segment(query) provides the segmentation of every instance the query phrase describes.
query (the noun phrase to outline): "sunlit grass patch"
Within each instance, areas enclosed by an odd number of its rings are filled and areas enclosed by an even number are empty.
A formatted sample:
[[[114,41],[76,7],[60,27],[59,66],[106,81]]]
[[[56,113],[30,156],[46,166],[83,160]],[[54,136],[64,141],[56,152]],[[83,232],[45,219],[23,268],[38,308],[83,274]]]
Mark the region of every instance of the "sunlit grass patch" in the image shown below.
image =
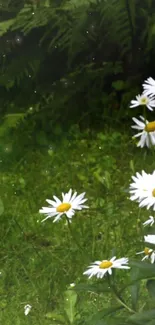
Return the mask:
[[[137,243],[137,236],[143,238],[143,228],[142,223],[149,218],[146,211],[140,211],[135,203],[130,201],[129,194],[129,186],[131,177],[136,170],[141,170],[145,161],[145,171],[150,172],[152,165],[152,153],[139,155],[139,150],[131,144],[130,138],[127,134],[110,130],[110,132],[94,134],[90,138],[84,134],[78,134],[76,139],[72,141],[66,139],[49,154],[48,150],[43,152],[33,152],[13,171],[2,173],[1,192],[1,263],[0,290],[2,298],[0,303],[1,317],[4,324],[12,325],[12,318],[16,324],[31,320],[32,324],[48,324],[53,319],[52,312],[62,315],[64,294],[70,283],[88,283],[83,273],[88,265],[95,260],[109,259],[115,255],[132,257],[139,251],[143,249],[141,242]],[[79,193],[86,192],[89,204],[89,210],[78,211],[73,217],[70,230],[65,218],[53,224],[52,220],[42,223],[42,217],[39,213],[40,208],[47,197],[60,196],[61,192],[68,192],[70,188]],[[76,306],[81,318],[76,322],[83,324],[89,313],[96,312],[96,304],[99,309],[107,304],[107,298],[92,292],[78,295]],[[27,304],[33,306],[25,319],[24,308]],[[118,280],[122,284],[123,278],[118,274]],[[90,301],[86,301],[85,296],[89,296]]]

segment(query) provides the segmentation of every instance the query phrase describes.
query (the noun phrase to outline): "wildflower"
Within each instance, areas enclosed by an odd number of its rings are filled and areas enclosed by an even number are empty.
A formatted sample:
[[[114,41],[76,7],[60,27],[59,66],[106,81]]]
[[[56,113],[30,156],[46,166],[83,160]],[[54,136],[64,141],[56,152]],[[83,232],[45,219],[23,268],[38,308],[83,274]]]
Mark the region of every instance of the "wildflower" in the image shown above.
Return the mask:
[[[141,147],[142,149],[145,145],[148,147],[152,146],[150,145],[155,145],[155,121],[149,122],[146,119],[146,122],[143,116],[140,116],[140,120],[134,117],[132,118],[136,125],[130,126],[134,129],[140,130],[140,132],[133,136],[133,138],[140,137],[140,139],[137,145],[137,147]]]
[[[145,247],[143,251],[136,253],[137,255],[140,254],[144,254],[146,255],[142,258],[142,262],[143,261],[147,259],[151,259],[150,260],[152,264],[155,262],[155,251],[152,251],[154,250],[147,247]]]
[[[39,212],[44,214],[48,216],[46,218],[42,220],[42,222],[48,219],[49,218],[56,216],[53,222],[59,221],[64,213],[71,222],[71,219],[74,214],[75,214],[75,210],[81,210],[84,208],[88,208],[88,206],[82,204],[88,199],[84,198],[85,194],[86,193],[83,193],[77,196],[77,192],[75,192],[72,196],[72,189],[70,189],[68,193],[64,194],[63,192],[62,195],[62,200],[61,200],[55,196],[53,196],[53,197],[55,201],[47,199],[46,201],[52,206],[48,207],[43,207]]]
[[[145,243],[146,242],[151,244],[155,244],[155,235],[146,235],[148,236],[144,236]]]
[[[87,270],[82,274],[86,275],[90,278],[93,276],[97,276],[97,278],[102,278],[107,272],[110,276],[112,273],[112,268],[127,269],[131,269],[129,268],[131,267],[127,266],[128,262],[128,258],[124,258],[116,259],[116,255],[109,260],[97,261],[91,264]]]
[[[150,97],[155,96],[155,80],[151,77],[149,77],[149,78],[145,80],[143,84],[144,92],[145,95],[149,95]]]
[[[130,184],[130,192],[131,196],[130,198],[131,200],[135,200],[139,202],[139,207],[146,207],[148,210],[151,206],[155,211],[155,171],[151,174],[146,174],[143,170],[141,176],[138,172],[136,175],[137,175],[137,179],[136,177],[132,176],[132,178],[134,181],[134,183]]]
[[[145,171],[142,171],[142,176],[141,174],[137,172],[136,175],[137,176],[132,176],[132,179],[134,182],[130,184],[130,189],[129,191],[131,195],[130,199],[133,200],[138,200],[145,194],[146,188],[145,190],[145,185],[148,180],[149,176],[150,178],[151,176],[152,175],[145,173]]]
[[[131,100],[131,104],[130,106],[131,108],[136,107],[142,105],[142,106],[146,106],[149,110],[153,111],[153,108],[151,107],[155,107],[155,102],[154,98],[152,98],[148,96],[143,93],[144,94],[136,96],[136,100]]]
[[[29,313],[32,307],[32,306],[28,304],[24,306],[24,314],[27,316]]]
[[[143,225],[144,227],[148,225],[152,226],[154,223],[154,217],[152,216],[150,216],[148,220],[143,223]]]

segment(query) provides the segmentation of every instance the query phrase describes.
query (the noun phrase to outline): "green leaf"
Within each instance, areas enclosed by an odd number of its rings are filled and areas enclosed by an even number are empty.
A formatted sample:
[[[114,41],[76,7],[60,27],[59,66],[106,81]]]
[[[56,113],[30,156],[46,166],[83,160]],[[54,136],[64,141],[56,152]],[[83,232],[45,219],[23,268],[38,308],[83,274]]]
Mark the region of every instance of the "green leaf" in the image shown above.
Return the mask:
[[[138,324],[140,325],[144,324],[146,325],[146,321],[152,321],[154,319],[155,322],[155,309],[153,309],[151,310],[138,313],[136,313],[128,318],[129,321],[132,321],[136,323],[134,324]]]
[[[155,266],[154,264],[150,264],[146,262],[131,261],[130,264],[134,270],[133,270],[135,273],[135,277],[134,281],[140,280],[142,279],[146,279],[150,278],[155,277]]]
[[[137,308],[137,304],[139,295],[140,283],[139,281],[135,282],[131,287],[131,297],[132,303],[132,307],[135,311]],[[136,268],[132,268],[131,271],[131,281],[137,280],[136,279],[138,275],[139,277],[139,270],[138,268],[134,269]]]
[[[68,317],[70,324],[73,324],[76,312],[75,307],[77,299],[77,293],[73,290],[67,290],[65,293],[65,302],[64,309]]]
[[[107,171],[105,171],[104,174],[104,182],[107,188],[110,189],[111,185],[111,174]]]
[[[95,325],[98,324],[107,325],[110,323],[108,322],[107,324],[106,319],[104,322],[104,318],[108,316],[115,315],[117,311],[118,311],[124,308],[123,306],[114,306],[116,307],[106,308],[101,311],[99,311],[88,320],[88,325],[95,324]]]
[[[129,165],[130,163],[130,168],[133,173],[135,173],[134,161],[132,160],[131,159]]]
[[[19,178],[19,182],[22,187],[25,188],[26,183],[24,178],[20,177],[22,178]]]
[[[15,19],[8,19],[10,20],[5,20],[7,21],[0,22],[0,36],[1,36],[7,32],[7,31],[15,21]]]
[[[148,290],[150,296],[154,298],[155,298],[155,280],[151,279],[152,280],[148,280],[146,284],[146,286]]]
[[[53,151],[54,150],[50,149],[48,151],[49,156],[53,157],[51,156],[53,156]]]
[[[87,284],[83,283],[79,284],[74,287],[74,290],[79,291],[88,292],[101,293],[105,293],[110,292],[110,288],[108,284],[109,283],[104,282],[106,283],[100,283],[94,284],[90,285],[92,284]]]
[[[112,87],[117,90],[121,90],[125,88],[125,82],[122,80],[118,80],[112,83]]]
[[[51,319],[53,320],[51,321],[62,323],[60,324],[65,324],[66,322],[65,317],[64,316],[57,313],[57,311],[53,312],[55,311],[51,312],[49,312],[46,314],[46,318]]]

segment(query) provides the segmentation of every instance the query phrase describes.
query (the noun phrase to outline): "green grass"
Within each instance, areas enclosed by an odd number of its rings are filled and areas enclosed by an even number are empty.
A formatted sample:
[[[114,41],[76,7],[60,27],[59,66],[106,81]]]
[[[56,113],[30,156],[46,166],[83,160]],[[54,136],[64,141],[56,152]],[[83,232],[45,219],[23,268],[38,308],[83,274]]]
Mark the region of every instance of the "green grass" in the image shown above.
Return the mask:
[[[143,169],[147,172],[153,171],[154,167],[153,153],[144,149],[138,149],[132,141],[131,136],[124,131],[120,132],[112,129],[94,134],[77,132],[71,137],[65,138],[58,142],[50,149],[29,151],[18,164],[13,163],[7,171],[7,158],[9,162],[13,153],[6,153],[6,167],[1,174],[1,194],[0,211],[1,215],[0,258],[0,316],[1,324],[9,325],[16,324],[40,324],[45,325],[62,324],[62,319],[56,322],[53,318],[62,317],[65,304],[64,294],[70,283],[98,283],[97,279],[89,280],[82,274],[92,261],[109,258],[114,254],[121,257],[135,258],[135,253],[143,249],[143,231],[142,222],[146,220],[150,214],[146,209],[139,210],[137,204],[129,200],[128,188],[133,174]],[[85,191],[88,199],[89,210],[84,210],[76,213],[71,224],[72,233],[68,227],[64,218],[58,223],[53,223],[51,218],[42,224],[43,215],[37,213],[42,206],[47,206],[46,198],[52,198],[53,194],[61,198],[61,191],[66,192],[71,188],[79,193]],[[114,303],[109,295],[80,291],[77,300],[76,309],[78,316],[74,324],[85,324],[93,314]],[[129,276],[126,271],[117,270],[118,286],[123,285]],[[33,306],[28,316],[24,316],[24,307],[27,303]],[[66,319],[64,324],[68,324]],[[128,297],[128,293],[124,294]]]

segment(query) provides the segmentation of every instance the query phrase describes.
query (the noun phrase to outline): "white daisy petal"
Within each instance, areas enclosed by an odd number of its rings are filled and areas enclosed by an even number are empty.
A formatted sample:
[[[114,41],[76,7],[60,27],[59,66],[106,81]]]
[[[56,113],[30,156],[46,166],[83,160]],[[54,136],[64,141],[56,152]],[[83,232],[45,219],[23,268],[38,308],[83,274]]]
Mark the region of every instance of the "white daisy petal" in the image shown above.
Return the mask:
[[[115,256],[109,260],[98,261],[91,264],[88,268],[83,274],[86,275],[90,276],[88,277],[90,278],[95,275],[98,277],[96,278],[102,278],[108,272],[111,276],[112,272],[112,268],[126,269],[130,269],[130,267],[128,265],[128,258],[115,259],[117,258]]]
[[[29,313],[32,307],[32,306],[28,304],[24,306],[24,313],[26,317]]]
[[[143,116],[139,116],[140,120],[136,119],[138,118],[133,117],[132,119],[135,123],[137,125],[133,127],[137,128],[139,127],[142,131],[143,130],[145,123],[144,124],[145,120]],[[147,119],[146,122],[148,123]]]
[[[52,197],[55,199],[55,200],[57,204],[61,204],[61,201],[55,196]]]
[[[54,213],[55,215],[55,208],[45,207],[44,207],[38,211],[41,213],[46,213],[49,214],[47,213],[53,214]]]
[[[144,92],[145,95],[149,95],[151,97],[155,96],[155,80],[151,77],[149,77],[149,78],[145,80],[143,84]]]
[[[77,192],[75,192],[72,197],[70,201],[71,202],[73,202],[75,199],[77,195]]]
[[[62,202],[70,202],[72,193],[72,189],[70,189],[69,192],[64,195],[64,201]]]
[[[142,261],[145,261],[147,259],[148,261],[149,259],[151,263],[154,263],[155,259],[155,251],[153,249],[146,247],[145,247],[143,251],[136,253],[136,255],[140,254],[144,254],[145,255],[142,259]]]
[[[134,183],[131,183],[129,193],[130,191],[130,199],[138,201],[139,205],[139,207],[146,207],[148,210],[151,206],[154,211],[155,209],[155,175],[154,171],[152,174],[147,174],[144,172],[143,171],[139,178],[139,176],[137,173],[137,177],[134,177]]]
[[[155,252],[153,251],[150,257],[152,265],[155,261]]]
[[[146,106],[148,109],[152,111],[153,109],[154,106],[155,108],[155,99],[150,96],[150,98],[146,92],[142,93],[141,95],[137,95],[136,98],[136,100],[131,100],[131,102],[130,107],[132,108],[142,105],[142,106]]]
[[[148,236],[144,236],[144,241],[151,244],[155,244],[155,235],[146,235]]]
[[[133,138],[140,137],[141,137],[139,142],[137,143],[137,147],[141,147],[142,148],[145,146],[149,147],[148,148],[155,145],[155,121],[150,122],[146,120],[146,122],[142,116],[139,116],[140,120],[137,119],[133,117],[132,120],[137,124],[130,127],[134,128],[132,129],[142,130],[142,132],[140,132],[137,134],[133,136]]]
[[[53,223],[58,222],[61,218],[62,214],[58,214],[55,218],[53,222]]]
[[[152,226],[153,225],[155,221],[154,222],[154,217],[152,216],[150,216],[148,220],[146,220],[143,224],[144,227],[148,225]]]
[[[56,207],[58,203],[52,200],[48,199],[46,199],[46,202],[50,204],[51,205],[53,205],[53,207]],[[61,201],[60,202],[61,204]]]
[[[71,220],[74,214],[75,214],[75,210],[81,210],[84,208],[88,208],[88,206],[82,204],[88,199],[84,198],[85,193],[83,193],[77,196],[77,192],[76,192],[72,194],[72,189],[71,189],[67,192],[69,193],[62,193],[62,200],[61,200],[55,196],[53,196],[53,197],[55,201],[47,199],[46,201],[51,205],[48,207],[44,207],[38,211],[46,215],[46,218],[43,219],[42,222],[52,217],[55,217],[53,221],[54,222],[56,222],[60,220],[64,213],[71,223]]]

